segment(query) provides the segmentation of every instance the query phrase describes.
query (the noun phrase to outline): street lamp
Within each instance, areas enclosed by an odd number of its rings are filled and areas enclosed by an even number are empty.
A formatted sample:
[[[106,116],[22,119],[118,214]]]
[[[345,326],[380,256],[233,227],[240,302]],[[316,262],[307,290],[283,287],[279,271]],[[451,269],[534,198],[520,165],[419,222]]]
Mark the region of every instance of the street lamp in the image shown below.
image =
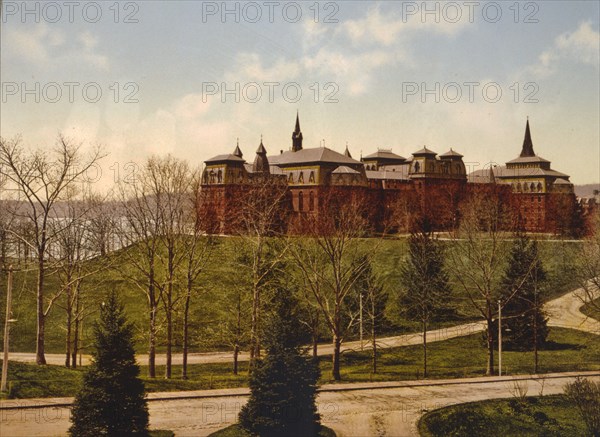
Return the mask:
[[[498,364],[498,375],[501,376],[502,374],[502,334],[501,319],[502,311],[501,300],[498,300],[498,349],[499,353]]]

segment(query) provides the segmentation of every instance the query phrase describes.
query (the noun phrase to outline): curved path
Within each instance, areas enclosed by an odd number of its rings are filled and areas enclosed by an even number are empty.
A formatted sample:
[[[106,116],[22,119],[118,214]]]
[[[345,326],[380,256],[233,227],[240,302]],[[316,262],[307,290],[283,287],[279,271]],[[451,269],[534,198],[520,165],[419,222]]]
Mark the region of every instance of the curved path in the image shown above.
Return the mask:
[[[349,384],[342,386],[323,386],[318,397],[318,406],[324,424],[334,429],[339,437],[392,436],[418,436],[416,425],[423,412],[454,404],[512,396],[514,381],[518,378],[528,389],[528,395],[551,394],[562,393],[565,384],[575,379],[576,373],[548,374],[541,378],[534,376],[474,378],[449,380]],[[149,406],[152,429],[171,429],[178,436],[205,436],[236,421],[238,412],[246,401],[248,390],[244,388],[186,393],[156,393],[149,395]],[[0,401],[0,433],[3,437],[36,436],[54,436],[65,435],[69,426],[69,406],[71,398],[60,399]],[[600,381],[600,372],[582,372],[578,374]]]
[[[549,325],[553,326],[571,328],[593,333],[600,334],[600,321],[587,317],[578,310],[584,304],[580,297],[583,296],[583,290],[577,289],[547,303],[545,307],[549,315]],[[430,343],[473,334],[485,330],[485,322],[480,321],[434,330],[427,332],[428,343]],[[381,338],[377,341],[379,348],[389,348],[420,344],[422,343],[422,336],[419,332],[397,336]],[[191,353],[188,357],[188,363],[192,364],[209,363],[230,363],[232,359],[232,352],[211,352],[209,353]],[[35,353],[10,352],[10,361],[35,362]],[[63,365],[66,357],[62,354],[46,354],[47,364]],[[332,343],[320,343],[318,349],[318,356],[333,354]],[[342,351],[361,350],[360,341],[343,342]],[[156,354],[156,365],[164,365],[166,360],[164,354]],[[173,354],[173,364],[179,366],[182,362],[182,354]],[[137,356],[139,363],[145,364],[149,357],[145,354],[141,354]],[[248,361],[249,357],[247,353],[240,353],[239,361]],[[89,364],[89,355],[83,355],[83,365]],[[368,341],[363,341],[364,350],[370,348]]]
[[[544,307],[548,313],[549,319],[548,325],[551,326],[561,327],[579,330],[600,335],[600,321],[590,317],[580,312],[580,309],[588,299],[583,289],[577,289],[547,303]],[[596,293],[595,297],[600,296],[600,293]]]

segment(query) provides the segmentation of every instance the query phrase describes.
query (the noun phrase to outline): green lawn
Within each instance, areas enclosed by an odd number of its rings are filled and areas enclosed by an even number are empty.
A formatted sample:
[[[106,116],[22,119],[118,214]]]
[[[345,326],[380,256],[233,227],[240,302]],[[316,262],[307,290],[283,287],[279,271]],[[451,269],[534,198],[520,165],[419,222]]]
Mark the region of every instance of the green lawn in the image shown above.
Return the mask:
[[[224,311],[232,304],[228,297],[244,278],[244,271],[234,262],[242,244],[238,238],[219,238],[214,255],[206,270],[206,274],[200,278],[202,292],[193,299],[190,314],[191,352],[229,349],[225,340],[214,338]],[[123,301],[129,318],[136,326],[135,346],[138,353],[147,353],[147,334],[148,314],[146,297],[141,291],[124,279],[120,270],[131,273],[133,269],[121,253],[116,253],[112,269],[90,277],[82,284],[86,292],[85,306],[90,313],[83,326],[84,353],[89,353],[93,322],[106,290],[115,288]],[[35,271],[15,274],[13,297],[13,316],[18,321],[11,326],[11,349],[20,352],[35,352],[36,313],[35,288]],[[548,273],[551,298],[576,287],[571,268],[564,262],[572,258],[579,245],[575,243],[551,242],[542,240],[539,245],[541,255]],[[366,239],[362,241],[366,250],[374,252],[373,269],[381,278],[386,288],[394,293],[398,289],[399,277],[399,267],[406,253],[406,237],[384,240]],[[65,345],[65,312],[60,308],[64,303],[60,297],[46,319],[46,353],[63,353]],[[458,286],[456,290],[454,302],[457,309],[457,319],[444,323],[446,325],[469,321],[479,316],[472,308]],[[397,312],[391,304],[386,312],[392,321],[386,328],[384,335],[418,331],[417,324],[396,317]],[[174,352],[181,351],[181,313],[175,317],[174,336]],[[164,351],[164,317],[162,306],[159,310],[159,326],[158,351]],[[46,277],[47,297],[51,296],[58,287],[58,279],[55,274]],[[0,271],[0,308],[4,308],[6,274]],[[2,326],[5,313],[2,309],[0,313],[0,326]],[[327,340],[328,333],[323,333],[323,340]],[[355,337],[355,333],[348,335],[348,339]]]
[[[414,380],[422,377],[421,346],[411,346],[401,348],[381,349],[378,374],[371,374],[369,351],[342,354],[341,370],[343,382]],[[560,328],[551,328],[548,347],[539,353],[540,373],[586,370],[600,370],[600,342],[596,335]],[[429,344],[429,378],[454,378],[483,376],[485,372],[486,355],[481,334]],[[12,388],[11,397],[18,398],[74,396],[79,386],[82,375],[82,370],[71,370],[58,366],[40,366],[11,362],[9,368],[9,380]],[[230,363],[218,364],[193,364],[189,366],[189,380],[180,380],[181,366],[174,366],[173,372],[174,378],[168,381],[163,378],[150,379],[143,377],[149,392],[241,387],[247,385],[247,363],[241,363],[239,376],[232,375]],[[533,373],[533,354],[529,352],[503,352],[503,370],[505,374],[522,374]],[[321,357],[320,363],[322,371],[321,383],[330,383],[331,357]],[[164,368],[159,365],[157,375],[162,375]],[[147,367],[141,365],[142,375],[146,375]]]
[[[239,426],[240,425],[235,424],[228,427],[215,432],[209,435],[209,437],[253,437],[253,434],[249,433]],[[336,436],[335,432],[331,429],[327,427],[322,426],[321,431],[319,434],[319,437],[334,437]]]
[[[504,399],[462,404],[448,407],[429,412],[419,421],[419,432],[422,437],[451,437],[494,436],[545,437],[576,437],[585,436],[587,432],[585,425],[576,407],[562,395],[525,398],[524,402],[516,399]]]

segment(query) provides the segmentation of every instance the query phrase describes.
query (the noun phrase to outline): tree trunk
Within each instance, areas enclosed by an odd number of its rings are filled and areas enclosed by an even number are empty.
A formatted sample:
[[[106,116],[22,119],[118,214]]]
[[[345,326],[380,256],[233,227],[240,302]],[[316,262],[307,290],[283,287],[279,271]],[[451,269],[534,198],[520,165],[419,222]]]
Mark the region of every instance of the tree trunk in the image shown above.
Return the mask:
[[[233,358],[233,373],[234,375],[238,375],[238,362],[239,350],[239,346],[236,341],[236,344],[234,345]]]
[[[75,315],[73,332],[74,332],[73,344],[71,358],[71,366],[73,369],[77,368],[77,356],[79,348],[80,330],[80,320],[81,314],[80,314],[79,291],[79,285],[76,291],[77,293],[75,297],[74,308],[74,313]]]
[[[68,292],[67,297],[67,310],[66,329],[65,360],[65,367],[70,368],[71,348],[71,342],[72,320],[72,314],[71,299]]]
[[[533,341],[534,353],[534,374],[538,374],[538,338],[537,315],[537,303],[534,309],[533,313],[534,337]]]
[[[188,288],[186,297],[184,305],[183,330],[183,346],[182,379],[188,379],[187,372],[188,350],[188,335],[189,337],[188,328],[188,322],[190,301],[191,293],[190,286],[188,283]]]
[[[427,325],[426,321],[423,321],[422,325],[423,329],[423,376],[425,380],[428,377],[427,360]]]
[[[335,381],[341,381],[340,366],[340,356],[341,342],[339,337],[337,333],[334,333],[333,338],[333,356],[332,365],[333,363],[332,372],[332,376]]]
[[[236,375],[238,374],[238,360],[240,347],[241,329],[241,295],[238,294],[237,310],[236,317],[236,327],[234,343],[233,369],[233,374]]]
[[[167,319],[167,328],[166,351],[166,355],[165,378],[170,379],[172,375],[172,316],[170,307],[171,303],[171,298],[169,295],[168,300],[168,308],[166,317]]]
[[[312,354],[314,358],[318,357],[318,334],[314,333],[313,332],[312,339]]]
[[[486,376],[494,376],[494,341],[493,343],[494,328],[493,321],[490,316],[487,321],[487,350],[488,358],[487,363]]]
[[[377,354],[376,333],[376,317],[377,315],[375,311],[375,298],[372,292],[371,295],[371,330],[372,352],[372,370],[373,374],[377,374]]]
[[[37,293],[37,331],[36,354],[36,363],[39,365],[46,365],[45,352],[45,327],[44,304],[44,286],[45,266],[44,255],[45,251],[43,247],[39,249],[38,260],[38,270]]]
[[[259,357],[258,334],[258,320],[259,290],[256,284],[254,286],[252,304],[250,347],[250,372],[254,366],[255,360]]]

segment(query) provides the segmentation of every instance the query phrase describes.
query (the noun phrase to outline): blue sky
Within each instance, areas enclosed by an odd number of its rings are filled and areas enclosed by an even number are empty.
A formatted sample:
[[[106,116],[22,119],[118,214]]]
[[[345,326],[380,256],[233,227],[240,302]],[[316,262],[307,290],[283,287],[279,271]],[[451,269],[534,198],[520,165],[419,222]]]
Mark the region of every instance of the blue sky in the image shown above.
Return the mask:
[[[599,2],[475,2],[472,10],[463,2],[277,2],[271,23],[268,2],[243,3],[227,2],[170,1],[113,2],[80,2],[71,19],[64,1],[48,6],[41,2],[26,2],[31,13],[23,17],[22,2],[3,2],[1,67],[2,93],[0,134],[7,138],[21,133],[27,145],[48,146],[60,132],[87,144],[102,143],[111,155],[101,164],[105,179],[116,170],[155,153],[171,153],[196,165],[216,154],[233,151],[238,137],[246,158],[251,160],[263,134],[266,148],[271,153],[289,149],[296,110],[300,113],[306,148],[325,145],[341,152],[347,143],[355,158],[385,147],[405,156],[425,145],[441,154],[451,147],[465,155],[465,160],[474,170],[490,162],[505,163],[520,152],[526,117],[530,118],[535,151],[578,184],[600,181]],[[81,90],[88,84],[87,92],[100,88],[103,97],[96,101]],[[233,95],[222,95],[223,89],[234,89],[239,84],[239,103]],[[276,82],[272,102],[269,98],[269,82]],[[224,7],[240,14],[220,15]],[[67,83],[75,83],[72,100]],[[296,89],[302,90],[302,98],[294,99]],[[263,94],[252,102],[257,88]],[[422,14],[424,8],[438,13]],[[303,14],[295,23],[297,10]],[[503,95],[495,102],[498,89]],[[258,10],[262,18],[253,20]]]

